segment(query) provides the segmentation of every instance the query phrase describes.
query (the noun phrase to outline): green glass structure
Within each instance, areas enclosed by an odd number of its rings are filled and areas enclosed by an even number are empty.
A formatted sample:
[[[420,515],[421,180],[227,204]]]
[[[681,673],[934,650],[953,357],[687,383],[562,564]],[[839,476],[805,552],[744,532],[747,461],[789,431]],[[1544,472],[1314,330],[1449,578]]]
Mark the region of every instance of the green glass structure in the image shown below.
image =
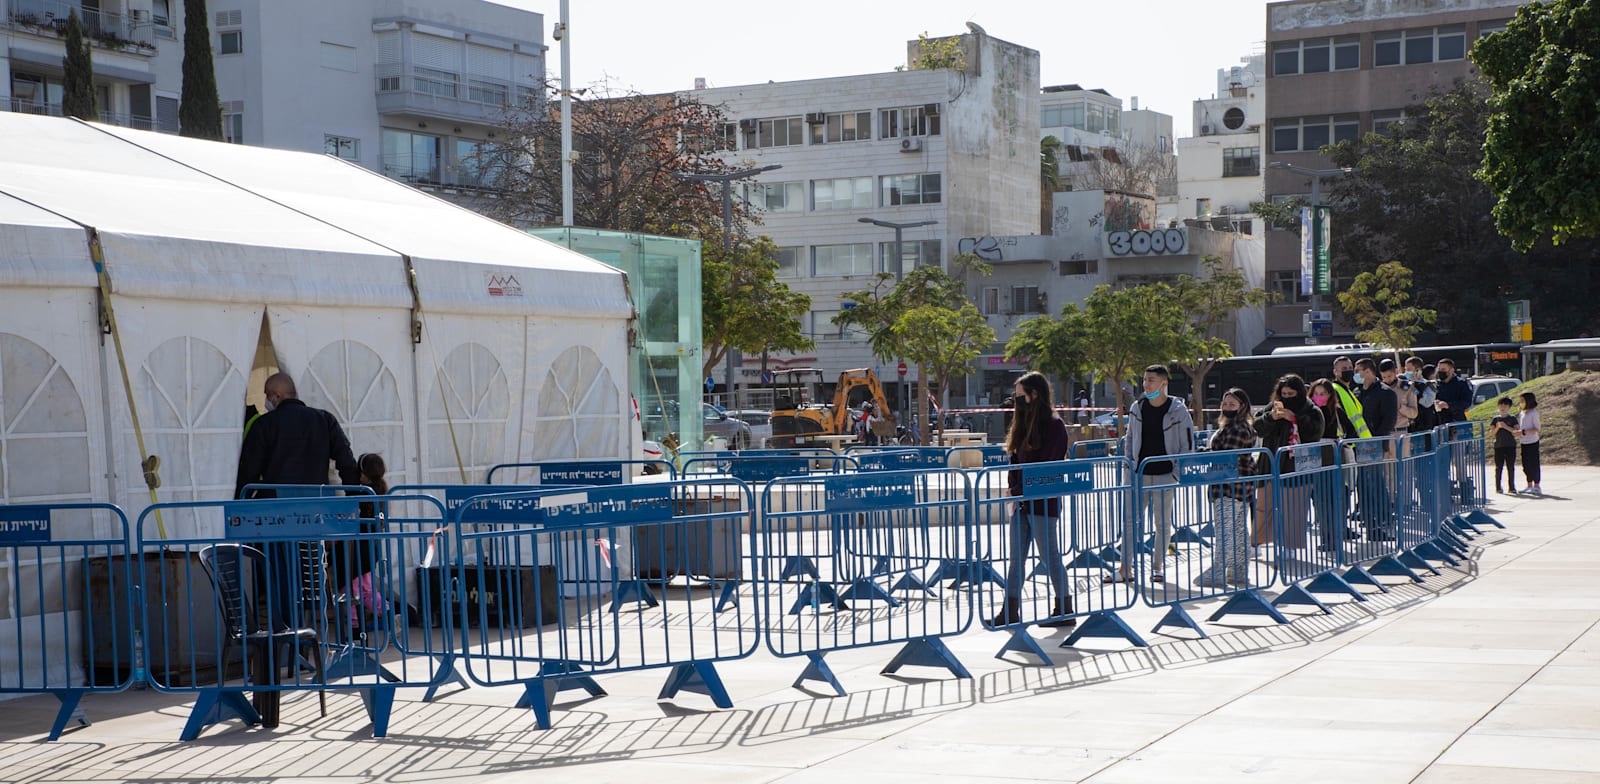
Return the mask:
[[[532,235],[563,246],[625,272],[638,321],[630,356],[630,391],[639,406],[645,439],[665,444],[676,443],[686,450],[698,449],[703,440],[702,388],[701,242],[694,240],[582,228],[545,228],[528,230]]]

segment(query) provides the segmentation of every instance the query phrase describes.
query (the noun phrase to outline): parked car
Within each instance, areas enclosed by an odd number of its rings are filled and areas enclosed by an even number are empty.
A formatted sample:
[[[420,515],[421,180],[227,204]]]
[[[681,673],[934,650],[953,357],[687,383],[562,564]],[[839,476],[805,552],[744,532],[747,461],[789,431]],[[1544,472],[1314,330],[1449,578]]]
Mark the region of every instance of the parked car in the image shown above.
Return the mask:
[[[756,443],[750,426],[739,419],[732,417],[722,409],[710,403],[702,403],[703,429],[705,438],[720,437],[726,439],[727,447],[734,450],[741,450],[750,448]]]
[[[726,412],[730,417],[740,420],[749,426],[751,433],[751,444],[753,448],[767,448],[772,435],[771,412],[759,410],[735,410]]]
[[[1475,405],[1504,396],[1523,382],[1519,379],[1502,376],[1483,376],[1472,378],[1468,380],[1473,393],[1472,404]]]

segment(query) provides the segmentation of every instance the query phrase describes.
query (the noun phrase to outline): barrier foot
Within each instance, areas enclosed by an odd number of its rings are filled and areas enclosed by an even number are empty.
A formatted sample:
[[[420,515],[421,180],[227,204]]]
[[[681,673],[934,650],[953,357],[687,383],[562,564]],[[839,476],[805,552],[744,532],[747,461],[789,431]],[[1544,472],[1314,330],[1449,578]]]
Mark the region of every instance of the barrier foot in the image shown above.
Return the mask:
[[[995,658],[1004,660],[1007,653],[1015,651],[1036,657],[1040,660],[1040,666],[1053,666],[1053,662],[1038,641],[1028,633],[1027,625],[1020,625],[1007,629],[1010,635],[1007,641],[995,655]]]
[[[1101,559],[1106,562],[1115,563],[1123,560],[1120,550],[1114,545],[1107,545],[1098,552]]]
[[[1397,556],[1397,560],[1408,567],[1416,569],[1424,569],[1437,576],[1442,573],[1414,550],[1404,551]]]
[[[194,707],[180,736],[181,741],[195,740],[205,727],[232,718],[240,718],[248,727],[261,723],[261,717],[242,693],[235,691],[223,691],[219,689],[207,689],[198,693]]]
[[[1439,561],[1453,567],[1460,564],[1452,553],[1448,552],[1434,540],[1428,540],[1414,548],[1412,552],[1422,558],[1433,561]]]
[[[892,572],[892,563],[890,558],[886,556],[878,556],[874,560],[870,575],[875,577],[887,575]]]
[[[1390,555],[1382,557],[1368,568],[1369,574],[1379,576],[1395,576],[1406,577],[1414,582],[1421,583],[1425,580],[1394,556]]]
[[[1209,639],[1209,637],[1198,622],[1193,618],[1181,604],[1174,604],[1169,607],[1167,612],[1151,630],[1152,633],[1159,633],[1164,626],[1175,626],[1190,629],[1198,634],[1200,639]]]
[[[1291,621],[1279,611],[1256,589],[1251,588],[1236,593],[1207,619],[1212,623],[1230,614],[1266,615],[1279,624],[1286,624]]]
[[[947,669],[958,678],[972,678],[970,673],[938,637],[921,637],[909,641],[882,670],[881,674],[893,674],[905,665],[940,667]]]
[[[1348,581],[1335,572],[1330,571],[1319,575],[1308,582],[1304,586],[1304,590],[1310,593],[1343,593],[1348,595],[1359,602],[1368,601],[1368,597],[1357,589]]]
[[[1197,534],[1208,539],[1213,539],[1215,536],[1215,527],[1213,522],[1207,522],[1201,526]]]
[[[1350,567],[1341,578],[1351,585],[1361,584],[1370,585],[1377,588],[1383,593],[1390,593],[1390,588],[1379,581],[1364,567],[1357,565]]]
[[[681,691],[685,691],[709,695],[717,707],[725,709],[732,708],[733,704],[712,661],[692,661],[678,664],[674,666],[658,697],[658,700],[671,699]]]
[[[849,605],[840,597],[831,584],[822,582],[811,582],[806,584],[787,614],[798,615],[804,607],[810,607],[820,613],[822,603],[826,602],[834,610],[850,610]]]
[[[1501,529],[1506,529],[1505,525],[1479,508],[1472,511],[1467,514],[1467,519],[1472,523],[1478,525],[1491,525]]]
[[[1081,552],[1065,565],[1067,570],[1092,569],[1098,569],[1109,572],[1114,569],[1100,553],[1091,550]]]
[[[1464,532],[1469,532],[1474,536],[1480,536],[1483,532],[1468,516],[1457,515],[1450,518],[1451,522],[1460,529],[1464,529]]]
[[[1059,647],[1071,647],[1079,640],[1085,638],[1122,638],[1137,647],[1148,647],[1148,643],[1138,634],[1114,611],[1093,612],[1081,622],[1079,626]]]
[[[793,684],[792,688],[799,688],[805,681],[812,680],[825,682],[833,689],[837,696],[846,696],[847,692],[839,681],[829,665],[825,662],[823,654],[818,652],[807,652],[808,664]]]
[[[422,698],[423,702],[431,702],[441,687],[448,685],[458,685],[464,690],[470,688],[470,684],[461,674],[455,665],[455,654],[452,652],[439,655],[437,670]]]
[[[1211,547],[1211,543],[1201,535],[1189,527],[1183,527],[1176,530],[1173,535],[1171,541],[1174,544],[1189,543],[1196,544],[1206,547]]]
[[[950,588],[955,589],[969,584],[976,587],[988,582],[1004,585],[1004,579],[987,560],[973,560],[941,559],[939,566],[926,582],[937,583],[947,579],[952,580]]]
[[[905,591],[921,591],[929,596],[938,595],[914,572],[906,572],[890,589],[890,593]]]
[[[383,666],[374,653],[369,649],[352,646],[342,646],[334,652],[331,660],[325,665],[323,673],[323,683],[332,683],[337,681],[375,675],[388,682],[397,682],[401,679]]]
[[[361,697],[372,724],[372,737],[381,738],[386,736],[395,695],[395,688],[390,685],[361,689]]]
[[[69,722],[75,720],[82,726],[90,726],[91,723],[79,705],[84,692],[77,689],[52,691],[61,703],[60,709],[47,739],[51,741],[57,741]]]
[[[1470,542],[1482,533],[1475,530],[1470,528],[1456,517],[1446,518],[1441,527],[1442,529],[1450,532],[1464,542]]]
[[[879,585],[870,577],[862,577],[854,579],[845,592],[839,595],[840,600],[863,600],[867,601],[880,600],[885,602],[891,607],[898,607],[901,603]]]
[[[1296,606],[1313,606],[1325,614],[1332,615],[1332,609],[1305,588],[1297,584],[1292,584],[1279,595],[1272,603],[1273,607]]]
[[[721,613],[729,606],[739,606],[739,595],[740,583],[736,580],[722,583],[719,592],[719,596],[713,608],[714,613]]]
[[[1466,542],[1455,533],[1447,528],[1442,528],[1434,540],[1437,545],[1463,559],[1470,559],[1470,550]]]
[[[814,560],[807,556],[795,555],[788,557],[780,573],[779,580],[784,581],[794,577],[809,577],[813,579],[820,579],[820,574]]]
[[[535,707],[538,696],[543,695],[546,704],[551,704],[559,692],[581,689],[593,697],[607,696],[607,692],[599,685],[597,681],[578,665],[569,661],[557,660],[542,661],[537,677],[523,681],[525,692],[515,705],[516,708]]]
[[[652,590],[642,580],[636,579],[620,581],[617,589],[614,595],[613,602],[608,612],[615,613],[624,602],[631,600],[636,603],[642,601],[649,607],[653,608],[660,605]]]

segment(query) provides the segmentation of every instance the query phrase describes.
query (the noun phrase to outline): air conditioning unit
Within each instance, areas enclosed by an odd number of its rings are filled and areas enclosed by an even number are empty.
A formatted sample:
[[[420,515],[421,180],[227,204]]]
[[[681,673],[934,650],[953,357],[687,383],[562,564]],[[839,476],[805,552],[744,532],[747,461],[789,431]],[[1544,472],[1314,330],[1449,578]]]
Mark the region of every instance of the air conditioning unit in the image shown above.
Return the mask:
[[[1233,214],[1234,208],[1230,205],[1224,205],[1219,207],[1217,211],[1219,215],[1224,215],[1224,216]]]
[[[1204,124],[1200,126],[1199,133],[1203,136],[1212,134],[1213,128],[1211,125]]]
[[[941,110],[941,105],[937,103],[930,103],[923,106],[924,115],[936,116],[940,114]]]
[[[825,123],[826,119],[825,113],[817,112],[819,113],[808,113],[806,116],[806,123],[810,125],[817,125]]]
[[[132,22],[136,24],[144,24],[149,22],[150,11],[146,9],[133,9],[129,11]]]
[[[747,133],[755,133],[757,129],[757,121],[753,119],[743,119],[739,121],[739,127],[742,132]]]
[[[900,141],[900,152],[919,152],[923,150],[923,140],[919,138],[907,138]]]

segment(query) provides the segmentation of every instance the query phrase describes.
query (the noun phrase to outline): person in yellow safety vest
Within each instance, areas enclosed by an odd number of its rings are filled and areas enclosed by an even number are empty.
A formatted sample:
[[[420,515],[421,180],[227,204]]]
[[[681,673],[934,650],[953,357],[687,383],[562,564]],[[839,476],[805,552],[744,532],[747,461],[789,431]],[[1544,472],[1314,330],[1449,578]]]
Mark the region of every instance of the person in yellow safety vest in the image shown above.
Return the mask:
[[[1361,438],[1370,438],[1372,434],[1364,418],[1361,404],[1351,389],[1354,383],[1354,362],[1347,356],[1340,356],[1335,361],[1333,367],[1334,388],[1338,399],[1338,404],[1356,431],[1357,436]]]

